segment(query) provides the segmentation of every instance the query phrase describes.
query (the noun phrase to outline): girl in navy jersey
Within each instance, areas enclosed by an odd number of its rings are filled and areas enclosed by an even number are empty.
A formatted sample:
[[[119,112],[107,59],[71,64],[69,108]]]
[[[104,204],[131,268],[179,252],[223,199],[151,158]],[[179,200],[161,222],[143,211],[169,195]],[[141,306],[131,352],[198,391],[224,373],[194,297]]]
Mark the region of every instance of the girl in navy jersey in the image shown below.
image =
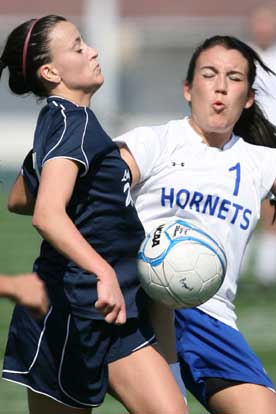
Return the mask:
[[[211,230],[223,244],[227,258],[227,272],[223,285],[215,296],[198,308],[175,310],[177,348],[182,377],[187,387],[210,412],[222,414],[276,414],[276,396],[274,386],[264,369],[261,362],[249,346],[237,326],[234,302],[242,259],[246,245],[259,219],[261,201],[272,193],[276,195],[276,128],[267,120],[255,101],[254,83],[257,64],[273,76],[254,50],[236,38],[225,36],[215,36],[201,43],[192,56],[184,86],[184,96],[190,105],[191,115],[183,119],[170,121],[166,125],[138,128],[115,139],[122,147],[122,153],[132,170],[133,184],[137,184],[133,194],[137,211],[146,231],[150,231],[161,220],[172,216],[195,220]],[[168,325],[163,320],[158,323],[166,330]]]
[[[185,403],[165,361],[151,345],[155,340],[146,312],[146,299],[136,276],[136,253],[145,234],[130,196],[131,177],[127,164],[121,159],[119,150],[102,128],[94,114],[89,108],[91,97],[104,82],[96,49],[87,46],[75,26],[62,17],[51,15],[25,22],[10,34],[1,57],[1,71],[7,66],[9,70],[9,83],[11,91],[18,95],[31,93],[40,98],[47,98],[47,105],[41,110],[37,123],[31,157],[37,177],[29,175],[26,168],[25,178],[29,193],[36,196],[32,223],[43,237],[40,254],[33,268],[45,282],[52,306],[44,319],[34,321],[26,308],[16,307],[11,324],[3,370],[4,379],[27,385],[30,414],[91,413],[91,407],[101,404],[107,389],[123,403],[131,413],[155,414],[186,414]]]

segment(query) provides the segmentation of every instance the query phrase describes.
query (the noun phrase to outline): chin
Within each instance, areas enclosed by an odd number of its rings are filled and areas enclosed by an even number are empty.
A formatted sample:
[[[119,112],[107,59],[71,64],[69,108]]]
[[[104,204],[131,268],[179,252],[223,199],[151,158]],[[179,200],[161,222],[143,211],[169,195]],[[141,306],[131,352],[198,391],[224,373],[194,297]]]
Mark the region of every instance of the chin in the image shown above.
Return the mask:
[[[104,77],[102,73],[100,73],[98,79],[99,77],[98,81],[100,84],[101,86],[104,82]]]
[[[96,84],[94,84],[92,88],[91,95],[94,95],[100,88],[104,82],[104,79],[100,84],[100,82]]]
[[[210,123],[209,128],[210,132],[223,133],[225,133],[231,131],[231,128],[228,123],[222,122],[212,122],[214,123]]]

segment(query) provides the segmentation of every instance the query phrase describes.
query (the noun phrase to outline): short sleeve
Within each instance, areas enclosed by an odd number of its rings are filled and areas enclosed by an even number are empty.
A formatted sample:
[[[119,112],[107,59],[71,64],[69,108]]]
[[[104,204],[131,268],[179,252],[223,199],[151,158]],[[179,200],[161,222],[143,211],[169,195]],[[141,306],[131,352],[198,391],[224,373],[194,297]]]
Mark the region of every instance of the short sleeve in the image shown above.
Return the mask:
[[[166,126],[158,126],[154,127],[139,127],[113,139],[119,147],[126,145],[134,158],[139,168],[141,178],[141,182],[145,180],[155,173],[163,157],[166,144],[165,136],[166,134]]]
[[[41,167],[49,160],[55,158],[67,158],[76,161],[81,164],[85,174],[89,168],[90,160],[92,154],[88,154],[84,149],[84,144],[87,137],[87,129],[89,117],[86,108],[81,108],[75,111],[68,111],[64,110],[62,113],[62,117],[56,120],[57,125],[51,129],[51,135],[47,135],[47,142],[44,149],[44,155],[41,161]]]

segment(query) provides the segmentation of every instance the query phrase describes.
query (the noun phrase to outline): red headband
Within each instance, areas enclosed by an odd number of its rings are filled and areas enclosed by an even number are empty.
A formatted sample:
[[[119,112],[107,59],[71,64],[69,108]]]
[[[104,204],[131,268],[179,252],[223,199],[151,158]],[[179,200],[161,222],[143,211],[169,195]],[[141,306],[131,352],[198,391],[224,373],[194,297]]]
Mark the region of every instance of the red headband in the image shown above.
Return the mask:
[[[30,27],[25,40],[23,49],[22,64],[22,71],[24,79],[26,80],[26,74],[27,58],[29,43],[30,39],[34,26],[37,22],[40,19],[34,19]]]

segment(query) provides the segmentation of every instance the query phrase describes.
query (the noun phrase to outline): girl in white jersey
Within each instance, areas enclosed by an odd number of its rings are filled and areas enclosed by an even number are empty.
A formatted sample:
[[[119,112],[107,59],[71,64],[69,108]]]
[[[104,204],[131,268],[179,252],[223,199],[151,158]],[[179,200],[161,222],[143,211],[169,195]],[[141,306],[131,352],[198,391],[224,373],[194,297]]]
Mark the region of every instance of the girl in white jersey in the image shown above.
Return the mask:
[[[265,373],[260,362],[238,330],[234,303],[241,262],[247,242],[259,219],[261,201],[271,193],[276,193],[276,150],[268,147],[276,147],[275,129],[264,117],[254,100],[255,91],[252,87],[255,78],[257,61],[266,71],[271,72],[251,48],[237,39],[226,36],[216,36],[205,41],[195,52],[191,60],[184,88],[184,95],[191,108],[191,116],[184,119],[172,121],[163,126],[138,128],[117,138],[123,156],[131,168],[135,186],[133,194],[137,210],[147,232],[161,220],[173,216],[196,220],[209,228],[224,245],[228,261],[228,267],[225,281],[216,295],[197,309],[177,310],[176,315],[176,327],[177,349],[183,379],[187,387],[210,412],[224,414],[276,414],[276,396],[272,382]]]

